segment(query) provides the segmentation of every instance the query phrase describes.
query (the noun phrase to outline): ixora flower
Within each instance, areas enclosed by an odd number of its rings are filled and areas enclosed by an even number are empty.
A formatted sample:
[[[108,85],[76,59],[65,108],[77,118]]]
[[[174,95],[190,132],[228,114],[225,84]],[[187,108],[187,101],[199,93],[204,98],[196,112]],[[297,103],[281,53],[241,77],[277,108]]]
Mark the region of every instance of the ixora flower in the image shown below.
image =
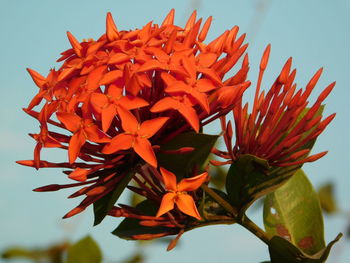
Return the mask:
[[[107,14],[105,33],[96,40],[90,39],[79,42],[69,31],[67,35],[71,48],[63,52],[57,62],[63,62],[59,69],[51,69],[46,77],[31,69],[27,70],[39,89],[24,111],[39,121],[40,133],[30,135],[36,142],[33,160],[17,161],[20,164],[36,168],[64,168],[63,173],[75,182],[64,184],[50,184],[33,190],[38,192],[55,191],[67,188],[79,187],[68,198],[83,197],[82,201],[63,217],[72,217],[93,204],[95,225],[100,223],[106,215],[125,218],[112,233],[124,239],[145,240],[171,235],[177,235],[167,249],[172,249],[182,234],[192,229],[209,225],[238,223],[255,233],[270,246],[269,237],[246,217],[245,210],[258,198],[276,189],[290,178],[303,163],[313,161],[323,156],[326,152],[308,156],[315,141],[333,118],[334,114],[322,120],[323,102],[336,83],[329,85],[321,94],[312,106],[308,107],[308,99],[323,70],[318,71],[304,89],[297,90],[294,81],[296,71],[291,69],[291,59],[289,59],[270,89],[261,91],[262,79],[269,57],[270,45],[265,51],[260,64],[260,69],[252,111],[248,114],[248,104],[242,105],[242,95],[251,83],[247,79],[249,64],[244,35],[239,36],[237,25],[209,43],[204,43],[212,21],[211,16],[204,22],[193,12],[184,27],[174,25],[174,10],[171,10],[161,25],[150,22],[141,28],[127,31],[118,30],[110,13]],[[232,164],[225,177],[226,192],[212,187],[208,161],[211,152],[227,160],[223,162],[211,160],[212,164]],[[60,162],[42,160],[42,148],[56,148],[68,151],[66,159]],[[222,131],[219,135],[203,134],[203,128],[216,120],[220,120]],[[126,188],[135,197],[142,198],[128,204],[116,203]],[[228,151],[219,151],[214,146],[221,134]],[[226,115],[232,111],[235,128],[235,143],[231,121],[226,122]],[[235,74],[225,76],[239,62],[240,66],[231,71]]]
[[[178,209],[182,212],[195,218],[201,220],[200,216],[193,199],[187,192],[196,190],[205,182],[208,173],[206,172],[199,175],[181,180],[181,182],[177,184],[176,180],[176,176],[172,173],[161,167],[160,169],[163,179],[167,193],[163,196],[161,204],[156,216],[158,217],[173,209],[175,204],[177,205]]]
[[[46,77],[32,69],[27,69],[39,90],[24,111],[39,121],[41,128],[40,134],[31,135],[37,142],[33,160],[18,161],[19,164],[39,168],[49,167],[66,168],[64,172],[71,179],[78,182],[61,185],[53,184],[35,189],[35,191],[53,191],[73,187],[83,187],[69,197],[85,196],[82,202],[64,217],[70,217],[84,210],[90,205],[108,198],[114,194],[115,202],[125,187],[141,192],[128,183],[132,180],[147,190],[150,184],[158,184],[147,179],[139,180],[137,175],[144,174],[139,167],[158,167],[158,157],[163,145],[178,135],[190,132],[199,134],[205,125],[219,118],[232,110],[250,84],[246,79],[248,70],[247,55],[234,75],[225,79],[225,75],[244,54],[247,46],[244,42],[245,35],[239,36],[237,25],[206,45],[204,42],[212,21],[211,16],[202,24],[202,19],[198,19],[194,11],[184,27],[174,25],[174,10],[171,10],[161,25],[149,23],[142,28],[128,31],[118,30],[110,13],[107,14],[105,33],[96,40],[90,39],[80,42],[69,31],[67,35],[71,48],[63,52],[57,62],[64,62],[58,69],[51,69]],[[200,180],[195,175],[194,179],[187,178],[180,182],[181,190],[173,201],[181,211],[188,215],[200,218],[190,195],[181,192],[194,190],[181,186],[189,180]],[[42,148],[60,148],[68,151],[68,162],[55,162],[42,160],[40,153]],[[147,196],[160,206],[162,196],[162,191],[149,190]],[[190,151],[192,147],[181,147],[173,150],[173,154],[185,154]],[[107,207],[103,213],[107,214],[112,207]],[[152,180],[162,180],[154,177],[151,172]],[[186,205],[193,207],[187,210]]]
[[[222,152],[218,150],[214,150],[219,156],[229,160],[226,162],[212,162],[215,164],[232,163],[240,156],[246,154],[250,154],[268,161],[269,165],[282,167],[295,166],[299,166],[304,163],[314,161],[324,156],[327,152],[323,152],[308,156],[317,137],[320,135],[335,116],[334,113],[322,120],[323,102],[335,85],[335,81],[324,89],[312,106],[308,106],[308,98],[318,81],[322,72],[322,68],[318,70],[306,86],[305,90],[301,89],[297,90],[294,81],[296,74],[296,70],[291,70],[292,62],[292,58],[288,59],[279,75],[271,87],[266,94],[264,90],[260,91],[264,72],[266,68],[270,52],[270,45],[268,45],[261,60],[260,69],[252,112],[248,114],[248,102],[243,107],[241,99],[236,105],[233,110],[233,114],[235,126],[235,143],[233,147],[231,142],[233,135],[232,126],[230,121],[226,123],[225,117],[221,118],[222,126],[225,131],[225,141],[228,152]]]

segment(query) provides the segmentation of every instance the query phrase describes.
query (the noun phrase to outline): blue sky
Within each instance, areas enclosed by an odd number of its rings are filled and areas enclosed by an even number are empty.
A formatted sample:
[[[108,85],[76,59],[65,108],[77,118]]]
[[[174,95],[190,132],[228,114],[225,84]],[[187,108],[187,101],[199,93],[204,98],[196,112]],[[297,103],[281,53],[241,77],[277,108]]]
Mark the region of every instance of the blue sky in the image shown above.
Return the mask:
[[[12,244],[43,246],[67,238],[75,241],[89,232],[99,242],[108,260],[118,261],[135,251],[134,243],[120,240],[109,233],[116,227],[119,221],[110,217],[97,227],[92,228],[92,211],[89,210],[73,219],[61,220],[62,216],[78,202],[66,199],[70,192],[34,193],[32,189],[45,184],[67,182],[60,170],[43,170],[37,171],[14,164],[17,159],[31,159],[34,143],[27,133],[37,132],[39,128],[36,122],[22,112],[21,108],[26,106],[37,90],[24,68],[30,67],[45,75],[51,67],[59,67],[55,62],[61,52],[70,47],[65,32],[70,30],[77,39],[96,38],[103,34],[106,12],[111,11],[119,29],[139,28],[151,20],[159,24],[172,7],[176,9],[176,23],[182,26],[195,7],[200,17],[214,16],[212,27],[209,35],[211,39],[235,25],[239,25],[241,33],[247,32],[251,67],[249,78],[255,83],[260,58],[265,46],[271,42],[272,50],[264,84],[268,88],[289,56],[293,56],[293,64],[297,69],[296,81],[299,87],[304,86],[320,66],[324,66],[324,72],[315,90],[314,98],[330,83],[337,80],[336,88],[326,101],[326,114],[337,113],[336,118],[317,142],[314,153],[329,149],[328,155],[313,164],[304,165],[304,169],[315,186],[330,180],[336,184],[337,198],[342,209],[350,211],[349,201],[350,175],[347,165],[350,145],[348,138],[350,133],[349,114],[350,87],[348,83],[350,54],[349,1],[343,0],[326,1],[322,0],[234,0],[220,1],[200,0],[160,1],[156,0],[142,1],[131,0],[127,1],[81,1],[0,0],[0,48],[2,52],[0,62],[1,89],[0,106],[0,164],[2,168],[0,179],[0,249]],[[153,244],[146,248],[148,262],[189,262],[191,257],[193,262],[259,262],[268,259],[267,247],[245,230],[237,226],[219,226],[195,230],[185,234],[180,246],[171,252],[165,252],[165,244]],[[346,221],[341,218],[326,217],[325,221],[326,238],[328,242],[344,229]],[[344,240],[336,248],[329,262],[345,263],[350,256],[349,242]],[[67,156],[57,151],[44,151],[42,155],[54,160],[61,160]],[[261,224],[261,213],[252,212],[252,217]],[[249,91],[246,98],[251,99]]]

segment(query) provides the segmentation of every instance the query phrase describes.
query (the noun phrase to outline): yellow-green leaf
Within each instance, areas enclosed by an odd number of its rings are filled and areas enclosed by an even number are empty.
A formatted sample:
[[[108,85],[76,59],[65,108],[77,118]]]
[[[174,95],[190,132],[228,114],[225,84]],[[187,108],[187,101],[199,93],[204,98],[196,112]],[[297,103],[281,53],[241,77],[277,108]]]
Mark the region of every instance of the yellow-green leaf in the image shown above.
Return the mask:
[[[302,170],[298,170],[286,183],[274,192],[266,196],[264,206],[264,223],[267,233],[273,236],[279,236],[285,238],[304,252],[311,255],[316,253],[325,247],[324,234],[324,230],[322,213],[317,194],[311,184]]]
[[[66,263],[98,263],[102,262],[102,254],[99,247],[95,241],[89,236],[86,237],[80,240],[69,248],[67,254],[67,259]]]

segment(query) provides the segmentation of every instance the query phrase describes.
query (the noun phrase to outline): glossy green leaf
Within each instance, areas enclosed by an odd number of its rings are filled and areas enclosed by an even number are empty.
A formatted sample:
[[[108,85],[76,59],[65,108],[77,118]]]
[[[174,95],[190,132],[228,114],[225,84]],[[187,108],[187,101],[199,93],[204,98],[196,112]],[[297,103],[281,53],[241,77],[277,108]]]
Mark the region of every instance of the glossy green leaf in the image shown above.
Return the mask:
[[[334,195],[334,193],[333,188],[334,190],[334,185],[331,183],[327,183],[319,188],[318,193],[318,195],[320,202],[322,210],[329,214],[333,214],[337,212],[338,210],[337,204]]]
[[[294,245],[284,238],[279,236],[275,236],[270,240],[269,245],[269,250],[271,261],[271,263],[322,263],[326,261],[329,255],[330,251],[332,247],[342,236],[342,234],[337,234],[339,235],[324,248],[315,254],[311,255],[305,253]]]
[[[128,184],[131,180],[134,174],[133,172],[130,172],[117,184],[115,189],[98,200],[93,204],[94,212],[94,226],[97,225],[102,222],[102,221],[119,198],[122,193]]]
[[[102,262],[102,254],[99,247],[95,241],[89,236],[86,237],[80,240],[69,248],[67,254],[67,259],[66,263],[98,263]]]
[[[302,170],[298,170],[289,180],[288,182],[274,192],[266,196],[264,206],[264,223],[267,233],[273,236],[276,235],[287,239],[306,253],[313,254],[319,251],[325,247],[324,234],[324,230],[322,213],[317,194],[311,184]]]
[[[172,228],[160,226],[152,226],[154,227],[143,226],[139,224],[140,220],[132,218],[125,218],[119,225],[119,226],[111,233],[123,239],[132,240],[137,239],[133,236],[148,235],[161,235],[162,233],[173,234],[178,234],[178,228]],[[159,207],[156,206],[152,201],[148,200],[144,200],[134,208],[141,214],[151,216],[155,216],[157,212]]]
[[[226,188],[230,203],[238,209],[242,213],[256,200],[262,196],[274,190],[287,180],[294,172],[295,168],[289,169],[283,169],[270,167],[267,161],[252,155],[246,154],[240,156],[230,167],[226,179]]]
[[[210,135],[199,133],[190,132],[188,133],[184,133],[177,136],[170,141],[165,144],[161,146],[161,151],[157,154],[157,158],[160,166],[165,168],[176,174],[179,179],[188,175],[192,172],[194,168],[202,168],[203,164],[207,159],[218,137],[217,135]],[[195,149],[191,152],[180,154],[170,154],[163,151],[176,150],[184,147],[191,147]]]

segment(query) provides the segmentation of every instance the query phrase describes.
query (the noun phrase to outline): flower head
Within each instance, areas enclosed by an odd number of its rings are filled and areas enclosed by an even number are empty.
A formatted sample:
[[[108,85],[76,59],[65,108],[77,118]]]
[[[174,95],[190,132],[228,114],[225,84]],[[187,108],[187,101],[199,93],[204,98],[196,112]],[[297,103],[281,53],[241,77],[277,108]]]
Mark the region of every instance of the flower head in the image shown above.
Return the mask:
[[[163,168],[160,168],[161,173],[165,186],[167,193],[163,196],[161,204],[156,216],[158,217],[173,209],[175,204],[180,211],[197,219],[201,220],[200,216],[192,196],[187,193],[189,191],[194,191],[200,187],[207,179],[207,172],[201,174],[196,176],[184,179],[177,183],[176,176],[172,173]]]
[[[246,74],[247,64],[245,59],[237,74],[225,80],[225,74],[234,66],[248,47],[244,43],[244,35],[238,37],[238,27],[234,27],[208,44],[204,44],[212,19],[208,18],[201,27],[203,19],[197,19],[195,11],[184,27],[174,25],[174,10],[171,10],[161,25],[150,23],[141,28],[128,31],[118,29],[110,13],[106,16],[106,31],[98,40],[89,39],[81,42],[70,32],[66,32],[70,46],[57,61],[63,64],[57,69],[52,69],[46,77],[31,69],[28,71],[39,90],[24,111],[38,120],[42,128],[40,134],[32,135],[38,143],[34,155],[34,161],[18,161],[21,164],[38,168],[47,167],[69,168],[63,172],[70,178],[80,182],[64,185],[54,185],[38,188],[37,191],[50,191],[69,187],[84,186],[71,197],[85,195],[85,199],[66,216],[71,216],[79,212],[117,188],[125,180],[132,180],[127,176],[132,170],[135,174],[135,168],[146,164],[156,168],[158,164],[157,153],[161,145],[178,134],[192,131],[199,132],[206,125],[229,111],[242,96],[244,89],[239,87],[243,82],[247,88]],[[41,159],[40,150],[44,147],[55,147],[68,150],[68,162],[49,162]],[[178,200],[191,199],[188,194]],[[226,95],[226,99],[222,99],[223,90]],[[197,216],[194,209],[191,215]]]
[[[290,166],[301,165],[306,162],[312,162],[324,156],[327,152],[323,152],[315,155],[309,156],[313,143],[335,116],[335,113],[322,120],[322,103],[329,94],[335,85],[335,82],[330,84],[319,96],[313,105],[308,106],[308,99],[322,73],[322,68],[318,70],[309,82],[304,90],[301,89],[297,90],[294,81],[296,74],[296,70],[291,70],[292,62],[292,58],[288,59],[281,72],[266,95],[264,91],[260,92],[260,88],[264,72],[267,65],[270,51],[270,44],[266,49],[260,63],[260,70],[252,112],[248,114],[248,103],[243,106],[241,100],[233,110],[236,135],[236,140],[234,146],[231,146],[232,132],[231,122],[222,125],[226,131],[225,141],[229,151],[225,157],[234,161],[240,154],[251,154],[259,157],[268,160],[269,164],[275,166]]]

